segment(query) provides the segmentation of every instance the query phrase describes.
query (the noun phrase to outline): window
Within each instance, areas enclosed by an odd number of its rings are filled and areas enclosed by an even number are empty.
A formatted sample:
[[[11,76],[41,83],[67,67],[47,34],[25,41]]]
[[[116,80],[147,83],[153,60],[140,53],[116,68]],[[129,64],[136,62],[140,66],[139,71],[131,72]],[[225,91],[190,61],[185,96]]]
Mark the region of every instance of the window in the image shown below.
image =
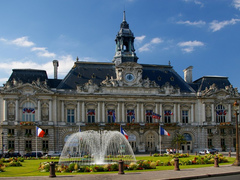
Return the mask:
[[[25,148],[27,151],[31,151],[32,149],[32,141],[30,140],[29,142],[28,139],[25,143]]]
[[[183,110],[182,113],[182,123],[183,123],[187,124],[188,122],[188,111],[187,110]]]
[[[42,148],[44,151],[48,150],[48,140],[43,140],[42,143]]]
[[[223,105],[218,105],[216,108],[216,122],[219,123],[225,122],[226,111]]]
[[[127,122],[129,123],[133,123],[135,120],[135,115],[134,110],[127,110]]]
[[[171,123],[171,116],[174,114],[170,111],[172,110],[165,110],[164,113],[164,117],[165,123]]]
[[[74,109],[67,109],[67,122],[70,123],[74,123],[75,114],[74,111],[75,113]]]
[[[88,123],[94,123],[95,121],[95,110],[93,109],[88,109],[87,113],[88,119]]]
[[[13,136],[14,134],[14,129],[8,129],[8,134],[9,136]]]
[[[221,147],[223,148],[225,145],[225,139],[221,138]]]
[[[207,129],[207,134],[212,135],[212,129]]]
[[[27,136],[31,136],[32,134],[32,133],[31,129],[26,129],[25,132],[26,137]]]
[[[212,145],[212,139],[208,139],[208,147],[210,150],[213,146]]]
[[[14,149],[14,141],[13,140],[9,140],[8,143],[8,147],[9,151],[10,149]]]
[[[153,111],[151,110],[146,110],[146,122],[148,123],[152,123],[153,121],[152,122],[152,117]]]
[[[23,104],[22,119],[22,121],[35,121],[35,109],[34,104],[30,102],[27,102]]]
[[[115,115],[115,110],[108,110],[107,114],[108,116],[108,123],[114,123],[116,118]]]
[[[221,135],[225,135],[225,129],[220,129],[220,133]]]
[[[44,136],[48,136],[48,129],[43,129],[44,133],[45,132]]]

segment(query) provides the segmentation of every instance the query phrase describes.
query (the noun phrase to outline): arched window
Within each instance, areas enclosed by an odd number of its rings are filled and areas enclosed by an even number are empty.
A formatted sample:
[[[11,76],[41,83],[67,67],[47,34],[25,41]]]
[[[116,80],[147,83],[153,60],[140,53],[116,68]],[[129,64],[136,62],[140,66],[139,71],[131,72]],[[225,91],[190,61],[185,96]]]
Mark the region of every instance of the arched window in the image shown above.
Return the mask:
[[[35,107],[33,103],[31,102],[25,102],[22,107],[23,107],[22,110],[22,121],[35,121]]]
[[[225,122],[226,111],[224,106],[222,105],[217,105],[216,110],[216,122],[219,123]]]

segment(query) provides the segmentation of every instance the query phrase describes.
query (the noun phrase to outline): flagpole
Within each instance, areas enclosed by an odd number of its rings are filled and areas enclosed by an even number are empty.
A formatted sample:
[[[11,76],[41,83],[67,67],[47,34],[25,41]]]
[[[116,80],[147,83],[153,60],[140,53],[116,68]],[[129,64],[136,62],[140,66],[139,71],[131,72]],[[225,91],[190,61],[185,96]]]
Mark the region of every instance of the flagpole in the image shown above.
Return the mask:
[[[160,156],[161,154],[161,131],[160,122],[159,125],[159,134],[160,138],[159,136],[160,142],[159,146],[160,148]]]
[[[36,127],[36,159],[37,157],[37,125]]]

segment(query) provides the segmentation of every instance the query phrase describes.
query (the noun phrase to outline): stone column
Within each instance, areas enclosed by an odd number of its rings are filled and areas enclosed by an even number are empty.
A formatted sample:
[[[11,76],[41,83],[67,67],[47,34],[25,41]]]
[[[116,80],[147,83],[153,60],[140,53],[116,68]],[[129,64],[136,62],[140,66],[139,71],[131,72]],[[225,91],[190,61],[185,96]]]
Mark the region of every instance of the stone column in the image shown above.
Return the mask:
[[[123,101],[122,103],[122,118],[121,122],[125,122],[125,105]]]
[[[64,118],[65,113],[64,112],[64,101],[61,101],[61,119],[63,123],[65,120],[65,116]]]
[[[155,113],[158,114],[159,114],[159,104],[157,103],[155,103]],[[156,124],[159,120],[157,119],[155,119]]]
[[[52,121],[52,100],[50,98],[49,103],[49,121]]]
[[[77,105],[77,122],[80,122],[80,102],[78,100]]]
[[[178,105],[174,104],[174,113],[173,117],[174,115],[174,120],[173,120],[175,124],[177,121],[177,106]]]
[[[18,121],[19,119],[19,102],[17,99],[15,102],[16,106],[15,104],[15,121]]]
[[[205,103],[203,103],[202,106],[202,114],[203,118],[202,116],[203,122],[206,122],[206,112]]]
[[[102,122],[106,123],[106,118],[105,120],[106,116],[105,118],[106,111],[105,106],[105,102],[103,102],[102,105]]]
[[[159,113],[161,116],[161,122],[163,122],[163,107],[162,106],[164,105],[160,104],[160,109]]]
[[[100,110],[101,104],[102,103],[98,102],[97,112],[97,116],[96,120],[97,118],[97,123],[100,123],[100,113],[101,115]]]
[[[118,101],[117,112],[117,117],[116,122],[118,122],[119,124],[120,120],[120,103]]]
[[[231,122],[231,104],[228,104],[228,113],[227,111],[228,118],[226,120],[227,122]]]
[[[177,107],[177,111],[178,117],[177,115],[178,118],[177,120],[180,124],[181,120],[181,115],[180,104],[178,104]]]
[[[194,120],[194,104],[191,104],[191,121],[193,124]]]
[[[215,122],[215,111],[214,104],[211,104],[212,118],[212,122]]]
[[[42,101],[38,100],[38,117],[37,121],[41,121],[41,102]]]
[[[7,119],[7,101],[5,98],[3,101],[3,121],[6,121]]]
[[[86,113],[85,108],[85,102],[82,102],[82,118],[81,122],[86,123],[85,118],[85,111]]]
[[[145,114],[144,105],[145,104],[141,103],[141,119],[142,121],[140,122],[144,123],[146,119],[145,118]]]
[[[138,101],[137,104],[137,111],[135,117],[136,118],[135,122],[140,123],[140,119],[141,121],[140,116],[140,105]]]

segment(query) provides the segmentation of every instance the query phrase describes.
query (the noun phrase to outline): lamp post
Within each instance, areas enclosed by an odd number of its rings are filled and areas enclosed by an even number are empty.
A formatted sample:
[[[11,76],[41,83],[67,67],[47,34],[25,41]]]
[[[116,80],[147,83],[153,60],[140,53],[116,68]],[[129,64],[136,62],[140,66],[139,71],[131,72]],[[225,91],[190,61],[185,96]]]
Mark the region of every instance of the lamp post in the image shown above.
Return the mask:
[[[238,116],[239,112],[238,114],[239,106],[239,104],[236,100],[233,105],[235,113],[236,125],[236,158],[235,162],[231,165],[236,166],[240,166],[239,157],[239,142],[238,127]]]
[[[2,133],[2,158],[4,155],[4,133],[2,131],[1,135]]]

